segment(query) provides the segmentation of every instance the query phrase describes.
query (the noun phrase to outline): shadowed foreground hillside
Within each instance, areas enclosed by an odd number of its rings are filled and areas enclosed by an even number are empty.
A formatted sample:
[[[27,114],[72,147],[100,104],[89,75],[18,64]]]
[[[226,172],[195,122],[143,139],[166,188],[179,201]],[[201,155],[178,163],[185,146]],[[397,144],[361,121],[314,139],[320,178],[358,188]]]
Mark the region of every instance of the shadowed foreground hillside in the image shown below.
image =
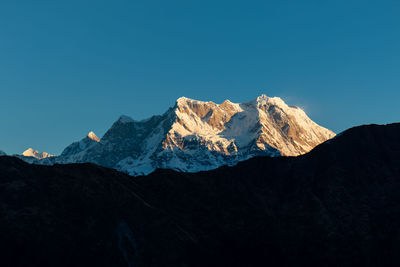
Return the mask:
[[[131,177],[113,170],[90,164],[44,166],[30,165],[18,159],[4,156],[0,157],[0,265],[5,266],[400,266],[400,123],[385,126],[369,125],[354,128],[319,146],[308,154],[295,158],[255,158],[241,163],[234,167],[224,167],[214,171],[195,173],[179,173],[168,170],[158,170],[147,177]]]

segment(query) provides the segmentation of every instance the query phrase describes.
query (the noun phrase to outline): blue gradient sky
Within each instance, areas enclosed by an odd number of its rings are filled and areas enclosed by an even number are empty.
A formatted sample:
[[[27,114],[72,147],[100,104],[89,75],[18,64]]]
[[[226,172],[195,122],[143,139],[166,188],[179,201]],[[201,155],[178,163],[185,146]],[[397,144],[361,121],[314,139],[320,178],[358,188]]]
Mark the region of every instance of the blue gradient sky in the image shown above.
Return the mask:
[[[248,101],[263,93],[282,97],[288,104],[301,106],[316,122],[337,132],[352,126],[367,123],[384,123],[400,121],[400,1],[337,0],[333,1],[235,1],[229,0],[171,1],[82,1],[29,1],[7,0],[0,3],[0,148],[8,153],[20,153],[29,147],[57,154],[72,141],[79,140],[92,129],[100,138],[119,115],[125,114],[137,119],[164,112],[180,96],[221,102],[227,98],[235,102]]]

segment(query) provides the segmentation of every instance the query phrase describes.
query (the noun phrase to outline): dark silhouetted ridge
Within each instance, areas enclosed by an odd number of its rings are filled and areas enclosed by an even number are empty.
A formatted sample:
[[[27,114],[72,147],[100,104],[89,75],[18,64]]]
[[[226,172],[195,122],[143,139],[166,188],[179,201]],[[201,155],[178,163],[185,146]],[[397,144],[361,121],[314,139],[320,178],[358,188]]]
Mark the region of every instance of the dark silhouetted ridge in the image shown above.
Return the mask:
[[[3,266],[400,266],[400,124],[386,125],[368,125],[353,128],[318,146],[310,153],[297,157],[257,157],[240,163],[234,167],[222,167],[213,171],[194,173],[181,173],[170,170],[157,170],[148,176],[132,177],[113,170],[90,164],[81,164],[46,166],[30,165],[16,158],[0,156],[0,240],[1,262]]]

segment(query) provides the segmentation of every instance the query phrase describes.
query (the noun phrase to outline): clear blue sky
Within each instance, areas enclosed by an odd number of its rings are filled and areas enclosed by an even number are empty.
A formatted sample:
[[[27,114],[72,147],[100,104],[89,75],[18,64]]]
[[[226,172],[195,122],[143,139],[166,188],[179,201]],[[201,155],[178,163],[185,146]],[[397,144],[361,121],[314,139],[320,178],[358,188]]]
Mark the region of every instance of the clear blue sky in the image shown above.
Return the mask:
[[[228,99],[235,102],[248,101],[263,93],[272,96],[281,96],[288,104],[301,106],[316,122],[337,132],[353,126],[368,123],[384,123],[400,121],[400,1],[337,0],[333,1],[249,1],[218,0],[184,1],[136,1],[132,0],[94,1],[75,0],[61,1],[34,1],[2,0],[0,7],[0,148],[8,153],[20,153],[29,147],[56,154],[73,141],[79,140],[92,130],[101,137],[119,115],[124,114],[139,119],[162,113],[181,96],[218,102]]]

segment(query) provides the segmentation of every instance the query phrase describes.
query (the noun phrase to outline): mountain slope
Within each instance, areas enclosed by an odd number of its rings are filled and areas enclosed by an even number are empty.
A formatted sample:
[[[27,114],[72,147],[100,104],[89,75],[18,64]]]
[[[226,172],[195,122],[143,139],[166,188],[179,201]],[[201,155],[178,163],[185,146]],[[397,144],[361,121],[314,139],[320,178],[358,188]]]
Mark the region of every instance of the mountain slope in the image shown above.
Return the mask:
[[[61,155],[53,160],[41,162],[48,164],[54,162],[60,163],[91,162],[104,166],[113,168],[134,175],[147,174],[158,168],[168,168],[188,172],[214,169],[223,165],[234,165],[238,162],[256,156],[264,155],[269,156],[297,156],[307,152],[317,145],[335,136],[335,134],[311,121],[301,108],[287,106],[281,99],[276,97],[272,98],[263,95],[252,101],[240,104],[225,101],[221,104],[194,100],[183,97],[178,99],[173,107],[167,110],[164,114],[140,121],[136,121],[126,116],[121,116],[112,126],[100,140],[93,140],[88,137],[66,148]]]
[[[87,136],[80,141],[79,142],[75,142],[70,145],[64,149],[59,158],[61,158],[63,162],[63,163],[67,163],[80,162],[90,161],[88,158],[86,161],[85,157],[87,153],[85,152],[96,146],[100,141],[100,140],[95,134],[92,130],[91,132],[89,132]]]
[[[368,125],[348,130],[305,155],[297,157],[257,157],[240,163],[234,167],[223,167],[213,171],[194,173],[181,173],[170,170],[158,170],[146,177],[131,177],[115,171],[90,164],[44,166],[30,165],[11,157],[0,157],[0,229],[0,246],[3,263],[13,262],[12,266],[188,266],[399,266],[400,235],[398,228],[400,221],[400,123],[386,126]]]

